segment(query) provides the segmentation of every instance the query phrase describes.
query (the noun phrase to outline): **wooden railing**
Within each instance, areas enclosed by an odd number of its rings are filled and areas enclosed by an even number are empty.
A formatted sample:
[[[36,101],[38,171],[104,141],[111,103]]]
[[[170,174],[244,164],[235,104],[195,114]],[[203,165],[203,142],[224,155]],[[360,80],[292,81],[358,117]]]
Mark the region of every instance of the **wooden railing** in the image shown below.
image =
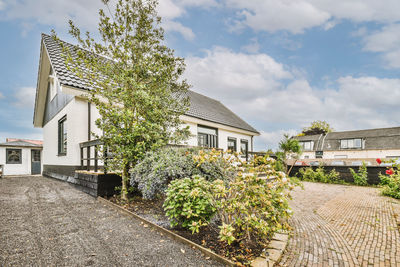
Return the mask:
[[[80,155],[81,169],[83,170],[85,169],[89,171],[91,170],[91,161],[95,161],[93,163],[94,170],[96,173],[99,169],[99,160],[100,160],[99,156],[100,146],[103,146],[102,142],[98,139],[94,140],[93,140],[80,143]],[[106,173],[107,156],[105,151],[104,153],[106,154],[101,158],[104,162],[104,167],[103,165],[104,173]],[[91,156],[92,154],[92,149],[93,151],[93,157]],[[86,158],[85,155],[85,150],[86,152]]]

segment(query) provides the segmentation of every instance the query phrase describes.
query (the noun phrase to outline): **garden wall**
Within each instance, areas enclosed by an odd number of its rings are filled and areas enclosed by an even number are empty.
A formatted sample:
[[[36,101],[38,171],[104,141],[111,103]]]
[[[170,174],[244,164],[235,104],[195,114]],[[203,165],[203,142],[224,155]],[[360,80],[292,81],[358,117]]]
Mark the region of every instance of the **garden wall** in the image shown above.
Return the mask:
[[[43,176],[65,181],[71,184],[79,190],[91,195],[95,197],[100,196],[110,196],[114,194],[116,186],[121,186],[121,177],[115,174],[109,174],[89,172],[86,171],[76,170],[73,176],[65,175],[57,173],[45,171],[43,172]]]
[[[353,177],[349,170],[349,168],[355,169],[353,170],[357,172],[358,172],[359,166],[324,166],[325,172],[329,172],[333,169],[334,169],[340,174],[340,178],[347,182],[353,182]],[[379,173],[385,174],[387,167],[373,166],[367,166],[368,176],[368,183],[372,185],[380,184]],[[294,166],[291,172],[291,175],[299,176],[299,169],[301,168],[305,168],[305,166]],[[311,166],[314,170],[318,168],[318,166]]]

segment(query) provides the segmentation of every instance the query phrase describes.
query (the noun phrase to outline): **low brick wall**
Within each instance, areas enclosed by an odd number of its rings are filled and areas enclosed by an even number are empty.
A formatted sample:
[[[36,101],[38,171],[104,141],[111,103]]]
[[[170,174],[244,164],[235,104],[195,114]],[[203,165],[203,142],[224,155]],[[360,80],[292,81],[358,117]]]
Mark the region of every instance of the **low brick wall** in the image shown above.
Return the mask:
[[[350,183],[354,182],[353,177],[349,170],[349,167],[353,169],[357,172],[359,168],[359,166],[333,166],[329,165],[331,166],[324,166],[325,172],[329,172],[333,169],[334,169],[340,174],[340,178],[347,182],[351,182]],[[380,183],[379,174],[380,173],[384,174],[387,169],[387,167],[374,166],[367,166],[368,178],[368,183],[372,185],[376,185]],[[295,176],[299,177],[299,169],[301,168],[305,168],[305,166],[294,166],[291,172],[291,175],[295,175]],[[319,167],[317,166],[311,166],[314,170]]]
[[[73,176],[62,174],[64,173],[53,172],[57,170],[47,170],[43,172],[43,176],[65,181],[71,184],[78,189],[86,193],[95,197],[100,196],[112,196],[115,192],[115,187],[121,185],[121,177],[115,174],[107,174],[90,172],[78,170],[74,171]]]

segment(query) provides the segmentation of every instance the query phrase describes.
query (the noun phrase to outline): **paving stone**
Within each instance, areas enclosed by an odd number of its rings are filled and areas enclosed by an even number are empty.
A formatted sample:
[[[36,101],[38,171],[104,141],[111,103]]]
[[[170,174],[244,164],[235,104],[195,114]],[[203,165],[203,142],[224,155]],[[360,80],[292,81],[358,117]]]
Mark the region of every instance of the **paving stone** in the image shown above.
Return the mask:
[[[400,201],[381,196],[377,188],[304,182],[304,190],[296,188],[291,205],[295,213],[289,221],[294,228],[293,234],[281,259],[279,265],[284,266],[375,266],[400,266],[400,233],[397,227]]]
[[[275,235],[274,233],[273,240],[284,241],[282,242],[287,242],[288,238],[288,235],[286,234],[276,233]]]
[[[273,240],[268,244],[268,248],[272,248],[274,249],[283,251],[284,250],[286,246],[286,242],[274,240]]]

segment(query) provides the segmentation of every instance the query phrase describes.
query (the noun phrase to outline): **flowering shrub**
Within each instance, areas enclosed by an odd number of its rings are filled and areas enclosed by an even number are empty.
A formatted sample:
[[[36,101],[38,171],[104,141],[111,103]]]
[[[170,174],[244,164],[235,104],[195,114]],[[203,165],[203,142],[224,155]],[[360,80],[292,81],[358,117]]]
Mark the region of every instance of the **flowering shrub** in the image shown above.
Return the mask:
[[[166,213],[170,220],[171,226],[175,226],[179,225],[192,231],[192,233],[199,232],[200,227],[207,225],[217,209],[211,205],[211,183],[199,176],[194,176],[191,178],[187,178],[175,180],[170,183],[166,192],[166,199],[163,206]]]
[[[329,183],[343,183],[345,182],[340,179],[340,174],[333,169],[328,173],[326,173],[323,167],[324,166],[319,166],[315,171],[310,167],[305,168],[301,168],[299,171],[301,180],[316,182]]]
[[[367,166],[365,162],[363,162],[359,169],[357,173],[351,168],[349,168],[349,170],[351,173],[353,177],[354,181],[355,184],[358,185],[364,186],[368,184],[368,177]]]
[[[388,163],[392,163],[392,167],[386,170],[386,175],[380,174],[379,175],[380,180],[381,180],[380,184],[382,187],[381,191],[383,195],[389,196],[398,199],[400,199],[400,175],[399,164],[395,164],[392,160],[389,160]],[[381,164],[383,161],[379,159],[379,163],[377,158],[377,163]]]

